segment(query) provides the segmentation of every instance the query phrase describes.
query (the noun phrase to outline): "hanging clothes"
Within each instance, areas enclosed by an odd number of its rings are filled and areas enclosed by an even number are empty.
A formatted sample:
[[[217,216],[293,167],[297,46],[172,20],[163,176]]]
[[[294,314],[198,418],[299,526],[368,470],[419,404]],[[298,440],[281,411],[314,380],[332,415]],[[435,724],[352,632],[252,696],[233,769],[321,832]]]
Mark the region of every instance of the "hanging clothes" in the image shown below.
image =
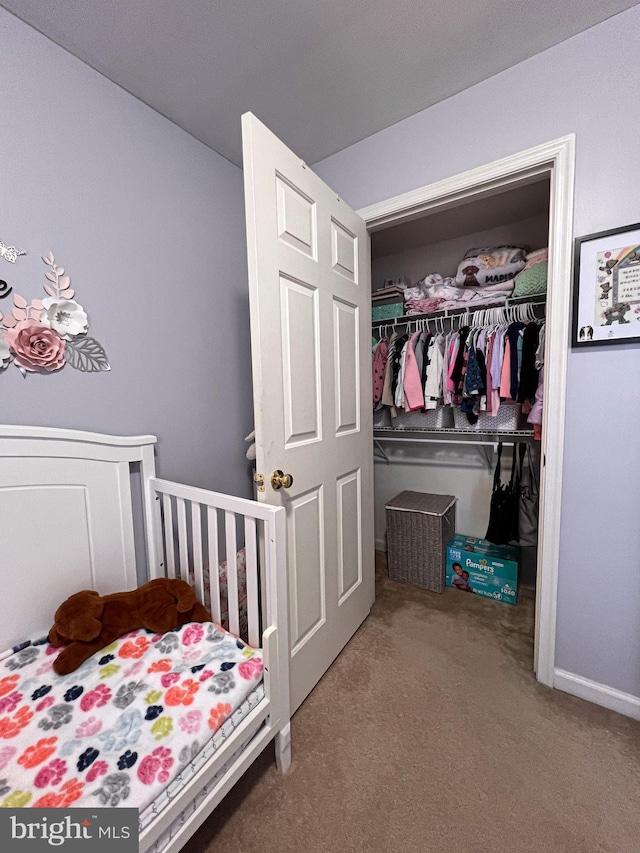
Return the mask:
[[[544,386],[544,367],[541,367],[539,374],[539,383],[535,393],[535,401],[527,420],[534,426],[534,436],[537,440],[541,440],[542,430],[542,418],[543,408]]]
[[[545,324],[537,321],[517,321],[486,326],[464,326],[460,329],[435,334],[426,329],[400,335],[395,332],[389,338],[378,341],[372,353],[372,391],[374,409],[387,405],[393,419],[401,412],[432,411],[443,405],[459,407],[471,424],[476,424],[479,414],[486,412],[493,417],[497,417],[502,403],[518,403],[526,417],[537,397],[537,412],[541,411],[543,389],[540,369],[544,356]],[[534,412],[533,418],[542,417]],[[536,432],[541,428],[534,424]]]
[[[460,329],[458,335],[459,340],[458,349],[455,362],[451,376],[455,389],[455,393],[461,392],[464,366],[465,360],[465,344],[470,332],[470,327],[466,326]]]
[[[424,389],[427,380],[428,360],[428,350],[432,336],[432,334],[429,330],[425,330],[420,335],[416,349],[421,349],[422,364],[421,369],[421,385]]]
[[[408,336],[404,336],[403,344],[398,361],[398,371],[396,379],[396,385],[394,393],[394,403],[397,408],[405,408],[404,380],[406,357],[406,353],[409,342]]]
[[[381,404],[389,407],[393,409],[392,416],[395,411],[393,397],[393,367],[396,349],[398,344],[398,335],[394,331],[389,342],[389,347],[385,369],[383,389],[381,400]]]
[[[427,376],[424,388],[424,406],[425,410],[431,410],[436,409],[442,400],[442,381],[443,371],[444,349],[445,340],[443,334],[432,338],[429,347],[427,356],[428,360]]]
[[[523,342],[522,347],[522,360],[517,400],[520,404],[533,399],[538,386],[539,370],[536,366],[536,353],[539,345],[540,327],[537,323],[529,323],[524,330],[522,338]]]
[[[389,348],[389,343],[387,339],[383,339],[376,346],[372,367],[372,382],[373,404],[374,408],[380,403],[382,396],[384,386],[385,372]]]
[[[521,331],[525,328],[525,324],[521,322],[516,322],[509,325],[507,331],[507,335],[510,346],[510,368],[509,391],[509,398],[513,400],[517,400],[519,380],[519,344]]]
[[[484,393],[485,389],[480,362],[480,356],[484,364],[484,359],[475,346],[475,335],[471,334],[468,342],[466,366],[463,377],[461,411],[466,414],[468,422],[472,425],[477,424],[479,407],[480,395]]]
[[[405,401],[405,411],[412,411],[421,410],[423,403],[423,394],[421,376],[416,357],[415,348],[421,332],[417,331],[412,335],[405,348],[404,362],[403,385]]]
[[[494,341],[491,353],[491,362],[490,366],[491,374],[492,397],[491,404],[491,413],[493,417],[497,416],[501,398],[501,378],[505,347],[505,340],[506,326],[502,325],[497,328],[494,337]]]

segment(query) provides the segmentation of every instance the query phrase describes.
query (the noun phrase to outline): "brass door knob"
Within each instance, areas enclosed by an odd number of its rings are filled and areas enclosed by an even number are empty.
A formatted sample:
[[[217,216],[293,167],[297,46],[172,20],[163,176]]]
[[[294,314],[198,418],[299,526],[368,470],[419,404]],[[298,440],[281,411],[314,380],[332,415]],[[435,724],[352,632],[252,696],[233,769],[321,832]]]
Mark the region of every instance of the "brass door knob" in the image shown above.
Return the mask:
[[[289,488],[293,483],[293,477],[289,474],[284,474],[283,471],[278,469],[279,470],[274,471],[271,477],[271,485],[274,490],[278,490],[282,488]]]

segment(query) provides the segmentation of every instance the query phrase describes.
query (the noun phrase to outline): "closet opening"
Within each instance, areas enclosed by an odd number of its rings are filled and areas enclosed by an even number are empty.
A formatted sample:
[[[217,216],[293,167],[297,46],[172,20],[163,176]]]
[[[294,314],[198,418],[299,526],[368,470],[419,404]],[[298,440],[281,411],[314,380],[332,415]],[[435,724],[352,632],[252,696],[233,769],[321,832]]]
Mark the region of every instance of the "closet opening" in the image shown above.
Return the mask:
[[[382,357],[377,344],[385,340],[395,361],[391,389],[374,380],[374,419],[373,423],[376,551],[387,550],[387,523],[395,523],[386,506],[403,491],[456,497],[455,532],[474,553],[484,538],[518,546],[517,604],[509,593],[514,583],[484,583],[480,575],[449,578],[449,606],[467,607],[466,590],[497,599],[487,603],[500,621],[512,607],[512,621],[531,638],[531,665],[539,680],[553,687],[557,553],[560,493],[554,506],[548,496],[553,483],[561,485],[562,433],[549,436],[549,431],[564,418],[564,359],[551,359],[559,344],[566,353],[570,278],[573,139],[560,140],[558,157],[544,159],[543,147],[359,212],[370,229],[372,268],[372,353]],[[496,464],[501,456],[501,484],[520,479],[520,501],[509,531],[488,531]],[[405,393],[399,344],[424,348],[410,359],[410,394]],[[535,405],[541,366],[544,388],[553,388],[552,400],[545,394],[543,418]],[[458,365],[457,379],[451,379],[451,360],[462,346],[466,349]],[[394,528],[391,545],[397,549],[399,531]],[[507,348],[505,363],[505,340],[514,341],[514,354]],[[551,416],[545,411],[550,405],[557,407]]]

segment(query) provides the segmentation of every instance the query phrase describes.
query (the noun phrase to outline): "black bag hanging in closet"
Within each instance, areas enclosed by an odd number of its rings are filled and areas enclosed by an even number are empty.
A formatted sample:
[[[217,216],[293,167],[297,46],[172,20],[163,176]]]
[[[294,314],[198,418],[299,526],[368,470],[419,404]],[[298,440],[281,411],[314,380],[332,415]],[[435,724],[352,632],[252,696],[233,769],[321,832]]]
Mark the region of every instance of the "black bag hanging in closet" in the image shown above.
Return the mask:
[[[539,490],[537,473],[532,456],[531,445],[527,443],[525,448],[524,444],[520,444],[520,467],[518,503],[518,518],[519,524],[518,541],[521,546],[537,546],[538,533]],[[527,455],[527,465],[523,466],[525,451]]]
[[[493,489],[491,497],[489,521],[485,539],[495,544],[506,544],[511,541],[518,538],[518,519],[519,503],[518,499],[519,485],[519,480],[516,463],[516,454],[514,449],[510,482],[504,486],[501,481],[501,461],[503,445],[498,443],[498,456],[494,474]]]

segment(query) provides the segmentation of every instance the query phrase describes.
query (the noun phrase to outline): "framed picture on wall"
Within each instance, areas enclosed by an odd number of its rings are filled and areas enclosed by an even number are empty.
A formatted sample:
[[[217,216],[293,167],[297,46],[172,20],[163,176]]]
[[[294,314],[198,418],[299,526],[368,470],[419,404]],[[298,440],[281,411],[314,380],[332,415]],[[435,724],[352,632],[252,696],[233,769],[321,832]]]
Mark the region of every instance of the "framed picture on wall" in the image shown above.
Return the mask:
[[[572,347],[620,344],[640,341],[640,223],[589,235],[575,239]]]

